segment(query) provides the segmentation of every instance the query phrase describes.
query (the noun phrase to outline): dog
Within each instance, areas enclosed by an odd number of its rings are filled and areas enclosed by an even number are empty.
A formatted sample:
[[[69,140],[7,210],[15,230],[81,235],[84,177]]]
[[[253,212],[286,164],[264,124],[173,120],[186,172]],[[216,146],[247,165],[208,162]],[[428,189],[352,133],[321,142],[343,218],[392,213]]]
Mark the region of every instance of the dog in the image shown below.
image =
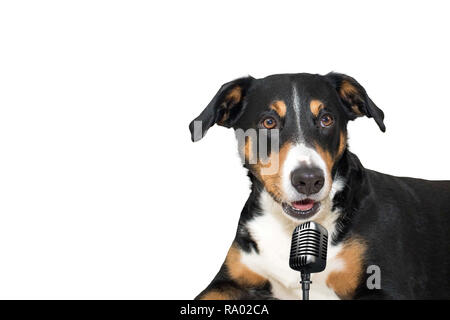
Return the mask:
[[[251,193],[242,211],[235,238],[217,275],[195,299],[301,299],[300,273],[289,268],[289,255],[292,232],[297,225],[310,220],[318,222],[329,231],[327,266],[323,272],[311,275],[310,299],[450,299],[450,181],[435,181],[391,176],[364,168],[356,155],[349,151],[347,143],[347,122],[364,116],[373,118],[381,131],[385,131],[384,114],[368,96],[365,89],[353,78],[344,74],[332,72],[326,75],[306,74],[278,74],[259,79],[248,76],[224,84],[204,110],[189,125],[193,142],[200,140],[214,124],[234,129],[240,141],[238,148],[251,182]],[[267,140],[265,156],[260,154],[262,140]],[[246,134],[253,131],[265,134]],[[378,285],[371,282],[377,277]]]

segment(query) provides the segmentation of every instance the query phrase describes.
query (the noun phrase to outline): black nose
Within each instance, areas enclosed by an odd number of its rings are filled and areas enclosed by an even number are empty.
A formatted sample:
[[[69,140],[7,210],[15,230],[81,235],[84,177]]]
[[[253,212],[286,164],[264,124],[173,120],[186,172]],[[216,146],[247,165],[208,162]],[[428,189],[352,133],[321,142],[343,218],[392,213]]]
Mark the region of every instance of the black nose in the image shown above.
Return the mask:
[[[294,170],[291,174],[291,182],[295,189],[300,193],[307,195],[318,193],[322,188],[324,184],[324,180],[323,171],[318,168],[309,168],[305,167],[303,168],[299,168]]]

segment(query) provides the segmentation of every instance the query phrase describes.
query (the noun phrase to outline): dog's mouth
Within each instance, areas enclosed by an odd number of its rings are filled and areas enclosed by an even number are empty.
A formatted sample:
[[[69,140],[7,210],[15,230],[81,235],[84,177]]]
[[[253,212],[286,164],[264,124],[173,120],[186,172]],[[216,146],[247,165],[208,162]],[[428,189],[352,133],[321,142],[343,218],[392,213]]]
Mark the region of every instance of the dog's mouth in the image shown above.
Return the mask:
[[[307,219],[311,217],[318,212],[320,207],[320,203],[310,199],[304,199],[306,200],[297,201],[289,203],[283,203],[282,206],[284,211],[289,215],[295,218],[300,219]]]

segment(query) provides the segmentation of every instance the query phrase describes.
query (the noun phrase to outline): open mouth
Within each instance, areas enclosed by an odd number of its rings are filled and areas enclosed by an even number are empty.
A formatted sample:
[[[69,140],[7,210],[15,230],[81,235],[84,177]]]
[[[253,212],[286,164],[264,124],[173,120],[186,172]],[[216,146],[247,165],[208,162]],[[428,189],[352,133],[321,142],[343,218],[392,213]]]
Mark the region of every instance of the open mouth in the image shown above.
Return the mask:
[[[306,200],[297,201],[289,203],[283,203],[282,206],[284,211],[289,215],[295,218],[300,219],[306,219],[311,217],[316,213],[317,213],[320,207],[320,203],[310,199],[304,199]]]

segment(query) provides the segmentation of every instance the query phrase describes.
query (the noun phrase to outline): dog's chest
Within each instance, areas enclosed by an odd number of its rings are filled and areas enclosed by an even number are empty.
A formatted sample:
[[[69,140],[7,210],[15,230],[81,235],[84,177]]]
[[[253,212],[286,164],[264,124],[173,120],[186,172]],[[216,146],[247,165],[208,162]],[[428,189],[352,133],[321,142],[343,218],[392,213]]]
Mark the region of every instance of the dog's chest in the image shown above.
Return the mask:
[[[258,245],[258,252],[244,253],[242,256],[242,262],[255,272],[265,277],[270,281],[274,298],[283,299],[301,299],[300,273],[289,268],[289,259],[292,229],[292,225],[284,223],[284,221],[275,215],[267,214],[256,218],[252,221],[248,223],[248,228],[251,235]],[[342,270],[343,266],[343,262],[339,257],[339,253],[342,249],[341,245],[333,246],[329,244],[326,269],[322,272],[311,275],[312,284],[310,291],[310,299],[339,299],[333,290],[327,286],[326,282],[328,277],[331,272]],[[328,226],[327,230],[334,229],[334,226]]]

